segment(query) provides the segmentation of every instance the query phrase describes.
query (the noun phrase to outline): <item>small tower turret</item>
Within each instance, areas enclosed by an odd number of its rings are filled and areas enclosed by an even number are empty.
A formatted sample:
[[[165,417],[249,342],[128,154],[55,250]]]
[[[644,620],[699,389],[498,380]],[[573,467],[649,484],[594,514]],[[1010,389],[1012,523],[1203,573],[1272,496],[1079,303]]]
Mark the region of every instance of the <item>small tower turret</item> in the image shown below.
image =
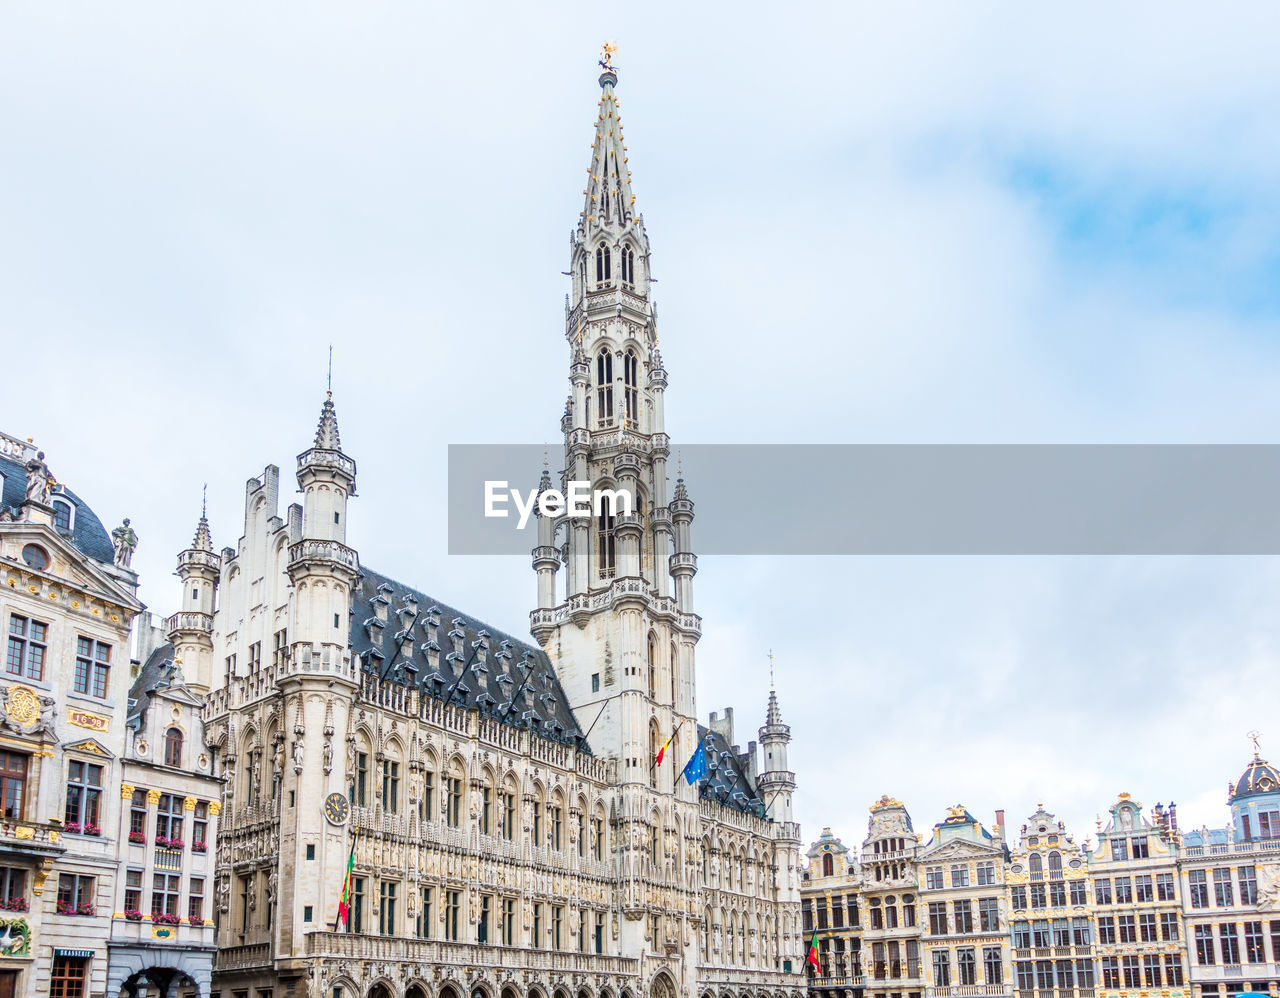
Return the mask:
[[[760,749],[762,757],[762,768],[757,784],[764,802],[769,808],[769,815],[782,825],[789,825],[793,822],[792,805],[796,786],[795,775],[788,767],[788,748],[791,738],[790,727],[782,722],[776,691],[772,687],[769,696],[765,723],[759,730]]]
[[[201,696],[207,695],[211,689],[213,673],[213,616],[217,586],[221,567],[221,557],[213,551],[206,511],[204,505],[191,546],[179,554],[176,574],[180,578],[183,589],[181,609],[167,620],[168,636],[174,647],[174,659],[182,665],[189,687]]]
[[[675,535],[675,552],[671,555],[669,563],[670,574],[674,580],[675,596],[680,612],[693,613],[692,581],[697,569],[697,559],[692,551],[691,526],[694,516],[694,503],[689,497],[682,475],[678,479],[669,508]]]

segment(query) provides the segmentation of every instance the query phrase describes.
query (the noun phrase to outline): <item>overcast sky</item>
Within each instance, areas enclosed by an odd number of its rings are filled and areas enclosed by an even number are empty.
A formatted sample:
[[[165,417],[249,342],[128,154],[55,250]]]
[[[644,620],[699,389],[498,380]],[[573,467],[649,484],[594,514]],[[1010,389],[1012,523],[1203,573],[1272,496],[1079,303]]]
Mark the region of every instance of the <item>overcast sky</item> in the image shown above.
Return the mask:
[[[244,480],[276,462],[287,479],[315,429],[330,342],[343,445],[360,467],[349,537],[366,564],[522,635],[536,590],[527,558],[448,558],[443,518],[446,445],[554,440],[568,387],[562,276],[590,155],[600,41],[613,38],[636,195],[653,247],[671,438],[679,442],[1275,443],[1280,420],[1279,10],[1273,4],[1073,4],[1057,16],[1027,5],[358,4],[72,5],[44,1],[7,5],[0,28],[0,320],[6,359],[0,429],[37,439],[54,471],[111,525],[133,517],[145,600],[160,614],[175,608],[174,556],[193,533],[204,481],[217,546],[240,537]],[[705,630],[698,654],[700,715],[734,702],[743,745],[762,720],[772,647],[807,841],[828,824],[850,844],[865,837],[868,805],[883,792],[904,799],[922,830],[960,801],[985,821],[1005,807],[1014,830],[1041,800],[1083,837],[1122,790],[1148,805],[1176,799],[1184,826],[1223,820],[1225,789],[1247,762],[1249,729],[1279,756],[1280,567],[1273,558],[705,558],[694,587]]]

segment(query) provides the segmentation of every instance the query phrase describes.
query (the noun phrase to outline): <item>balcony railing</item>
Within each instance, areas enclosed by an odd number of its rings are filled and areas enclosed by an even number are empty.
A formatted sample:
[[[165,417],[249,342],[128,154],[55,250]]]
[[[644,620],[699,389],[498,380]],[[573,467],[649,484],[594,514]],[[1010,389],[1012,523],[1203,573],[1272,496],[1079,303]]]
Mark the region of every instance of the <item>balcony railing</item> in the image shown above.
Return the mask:
[[[56,855],[65,852],[66,847],[62,843],[60,830],[47,824],[17,819],[6,818],[0,821],[0,845],[11,851],[45,855]]]
[[[941,987],[931,987],[927,989],[927,993],[930,998],[988,998],[1001,998],[1001,996],[1012,996],[1013,992],[1012,984],[982,984],[980,985],[964,985]]]
[[[816,988],[851,987],[864,987],[864,975],[819,975],[809,980],[809,986]]]
[[[515,970],[528,969],[578,973],[582,972],[629,976],[638,975],[640,961],[635,958],[569,951],[494,946],[438,940],[426,940],[359,933],[312,932],[306,935],[306,955],[311,958],[326,958],[408,962],[459,967],[485,967]]]
[[[316,539],[303,539],[289,547],[289,563],[305,560],[317,560],[335,562],[353,570],[358,570],[359,566],[357,552],[339,541]]]
[[[155,851],[155,868],[159,870],[172,871],[181,871],[183,855],[182,850],[161,847],[157,847]]]
[[[223,972],[268,966],[271,962],[269,943],[254,944],[219,948],[214,957],[214,970]]]
[[[1244,854],[1253,853],[1280,853],[1280,838],[1218,844],[1212,844],[1207,847],[1203,846],[1185,846],[1183,850],[1185,856],[1218,855],[1240,853]]]
[[[212,630],[213,617],[206,613],[190,611],[180,611],[171,615],[166,622],[166,628],[168,632],[183,630],[203,631],[208,632]]]

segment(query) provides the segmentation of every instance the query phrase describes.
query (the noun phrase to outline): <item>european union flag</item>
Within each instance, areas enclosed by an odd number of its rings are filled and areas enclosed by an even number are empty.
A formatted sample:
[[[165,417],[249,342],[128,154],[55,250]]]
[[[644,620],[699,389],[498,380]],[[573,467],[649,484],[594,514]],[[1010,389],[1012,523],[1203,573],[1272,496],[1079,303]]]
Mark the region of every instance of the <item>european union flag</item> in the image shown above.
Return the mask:
[[[707,774],[707,761],[704,744],[700,742],[694,753],[682,771],[681,775],[691,787],[698,780],[704,778]]]

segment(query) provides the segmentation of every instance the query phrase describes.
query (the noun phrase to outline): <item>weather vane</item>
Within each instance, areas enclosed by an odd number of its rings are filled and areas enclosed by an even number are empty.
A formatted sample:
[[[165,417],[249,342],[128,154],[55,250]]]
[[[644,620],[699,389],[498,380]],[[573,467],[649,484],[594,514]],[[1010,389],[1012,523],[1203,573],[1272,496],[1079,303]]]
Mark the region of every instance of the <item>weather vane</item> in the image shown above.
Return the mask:
[[[601,57],[598,64],[606,71],[613,71],[612,58],[617,53],[617,46],[615,42],[607,41],[602,45],[601,52]]]
[[[771,689],[774,684],[774,654],[770,648],[768,653],[770,676]]]

